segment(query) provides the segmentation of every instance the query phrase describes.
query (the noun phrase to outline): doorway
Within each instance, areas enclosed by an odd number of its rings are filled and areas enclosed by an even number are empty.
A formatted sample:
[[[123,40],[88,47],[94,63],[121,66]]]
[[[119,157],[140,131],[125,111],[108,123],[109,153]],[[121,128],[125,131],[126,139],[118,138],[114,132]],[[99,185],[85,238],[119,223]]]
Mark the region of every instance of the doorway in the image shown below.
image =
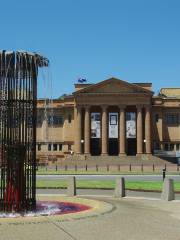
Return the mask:
[[[136,138],[127,138],[127,155],[134,156],[135,156],[137,152],[136,147],[137,147],[137,143]]]
[[[108,147],[109,151],[109,155],[114,156],[118,155],[119,151],[117,150],[119,150],[118,145],[118,139],[114,138],[110,138],[109,141],[109,149]]]
[[[100,139],[101,140],[100,138],[91,138],[91,142],[90,147],[91,155],[93,156],[97,156],[101,154],[101,146],[100,141],[101,143]]]

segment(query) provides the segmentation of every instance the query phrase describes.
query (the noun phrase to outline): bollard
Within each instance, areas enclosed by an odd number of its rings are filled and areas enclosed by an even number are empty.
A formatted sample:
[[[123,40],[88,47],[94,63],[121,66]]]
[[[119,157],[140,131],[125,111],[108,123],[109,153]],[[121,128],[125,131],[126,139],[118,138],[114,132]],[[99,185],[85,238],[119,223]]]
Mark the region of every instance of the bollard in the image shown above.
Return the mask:
[[[118,198],[118,197],[122,198],[120,197],[125,197],[125,179],[122,177],[118,178],[116,178],[116,182],[114,196]]]
[[[120,173],[120,163],[118,166],[118,170]]]
[[[77,171],[77,165],[75,165],[75,171]]]
[[[57,164],[56,167],[56,173],[58,169],[57,168]]]
[[[87,163],[85,167],[85,168],[87,172]]]
[[[131,163],[129,166],[129,170],[131,173],[132,168],[131,170]]]
[[[69,178],[68,176],[68,181],[67,192],[67,196],[72,197],[72,196],[76,196],[76,180],[74,176],[70,176]]]
[[[165,167],[162,171],[163,177],[163,182],[166,176],[166,171]]]
[[[98,165],[96,165],[96,170],[98,173]]]
[[[155,171],[155,167],[153,163],[153,173]]]
[[[161,195],[161,200],[168,201],[174,200],[175,199],[174,188],[174,183],[173,179],[168,179],[166,178],[163,183],[163,187]]]
[[[109,165],[107,165],[107,172],[109,172]]]

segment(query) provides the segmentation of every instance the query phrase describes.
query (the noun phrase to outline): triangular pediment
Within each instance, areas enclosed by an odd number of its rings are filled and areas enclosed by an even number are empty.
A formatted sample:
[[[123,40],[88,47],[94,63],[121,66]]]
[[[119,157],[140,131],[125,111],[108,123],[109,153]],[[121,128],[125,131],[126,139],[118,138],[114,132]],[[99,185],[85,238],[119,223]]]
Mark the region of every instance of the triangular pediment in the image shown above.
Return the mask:
[[[105,80],[96,84],[94,84],[88,87],[86,87],[74,93],[100,93],[105,94],[112,93],[143,93],[152,94],[152,92],[142,87],[135,84],[129,83],[125,81],[115,78],[112,78]]]

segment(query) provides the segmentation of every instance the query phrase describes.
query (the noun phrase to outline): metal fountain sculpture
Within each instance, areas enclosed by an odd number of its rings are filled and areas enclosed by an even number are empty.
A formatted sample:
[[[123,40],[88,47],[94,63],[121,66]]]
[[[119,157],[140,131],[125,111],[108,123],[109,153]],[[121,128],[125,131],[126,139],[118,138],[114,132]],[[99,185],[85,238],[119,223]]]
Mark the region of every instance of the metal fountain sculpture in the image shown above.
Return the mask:
[[[0,51],[0,176],[0,211],[7,212],[22,212],[34,210],[36,209],[36,120],[37,98],[37,84],[38,68],[48,66],[49,62],[46,58],[36,53],[30,53],[23,51],[11,52],[3,50],[4,51]]]

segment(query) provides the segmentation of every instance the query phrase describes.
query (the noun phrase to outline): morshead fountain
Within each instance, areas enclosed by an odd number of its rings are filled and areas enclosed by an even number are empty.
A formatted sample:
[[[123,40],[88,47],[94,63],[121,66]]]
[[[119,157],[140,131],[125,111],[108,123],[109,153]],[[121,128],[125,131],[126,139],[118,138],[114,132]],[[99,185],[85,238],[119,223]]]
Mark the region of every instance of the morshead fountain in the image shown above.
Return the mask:
[[[46,201],[36,202],[36,126],[37,104],[37,80],[39,68],[48,67],[50,63],[48,59],[36,53],[31,53],[24,51],[0,51],[0,217],[19,216],[29,215],[33,216],[42,215],[48,215],[72,213],[87,210],[91,207],[77,203],[63,201]]]

